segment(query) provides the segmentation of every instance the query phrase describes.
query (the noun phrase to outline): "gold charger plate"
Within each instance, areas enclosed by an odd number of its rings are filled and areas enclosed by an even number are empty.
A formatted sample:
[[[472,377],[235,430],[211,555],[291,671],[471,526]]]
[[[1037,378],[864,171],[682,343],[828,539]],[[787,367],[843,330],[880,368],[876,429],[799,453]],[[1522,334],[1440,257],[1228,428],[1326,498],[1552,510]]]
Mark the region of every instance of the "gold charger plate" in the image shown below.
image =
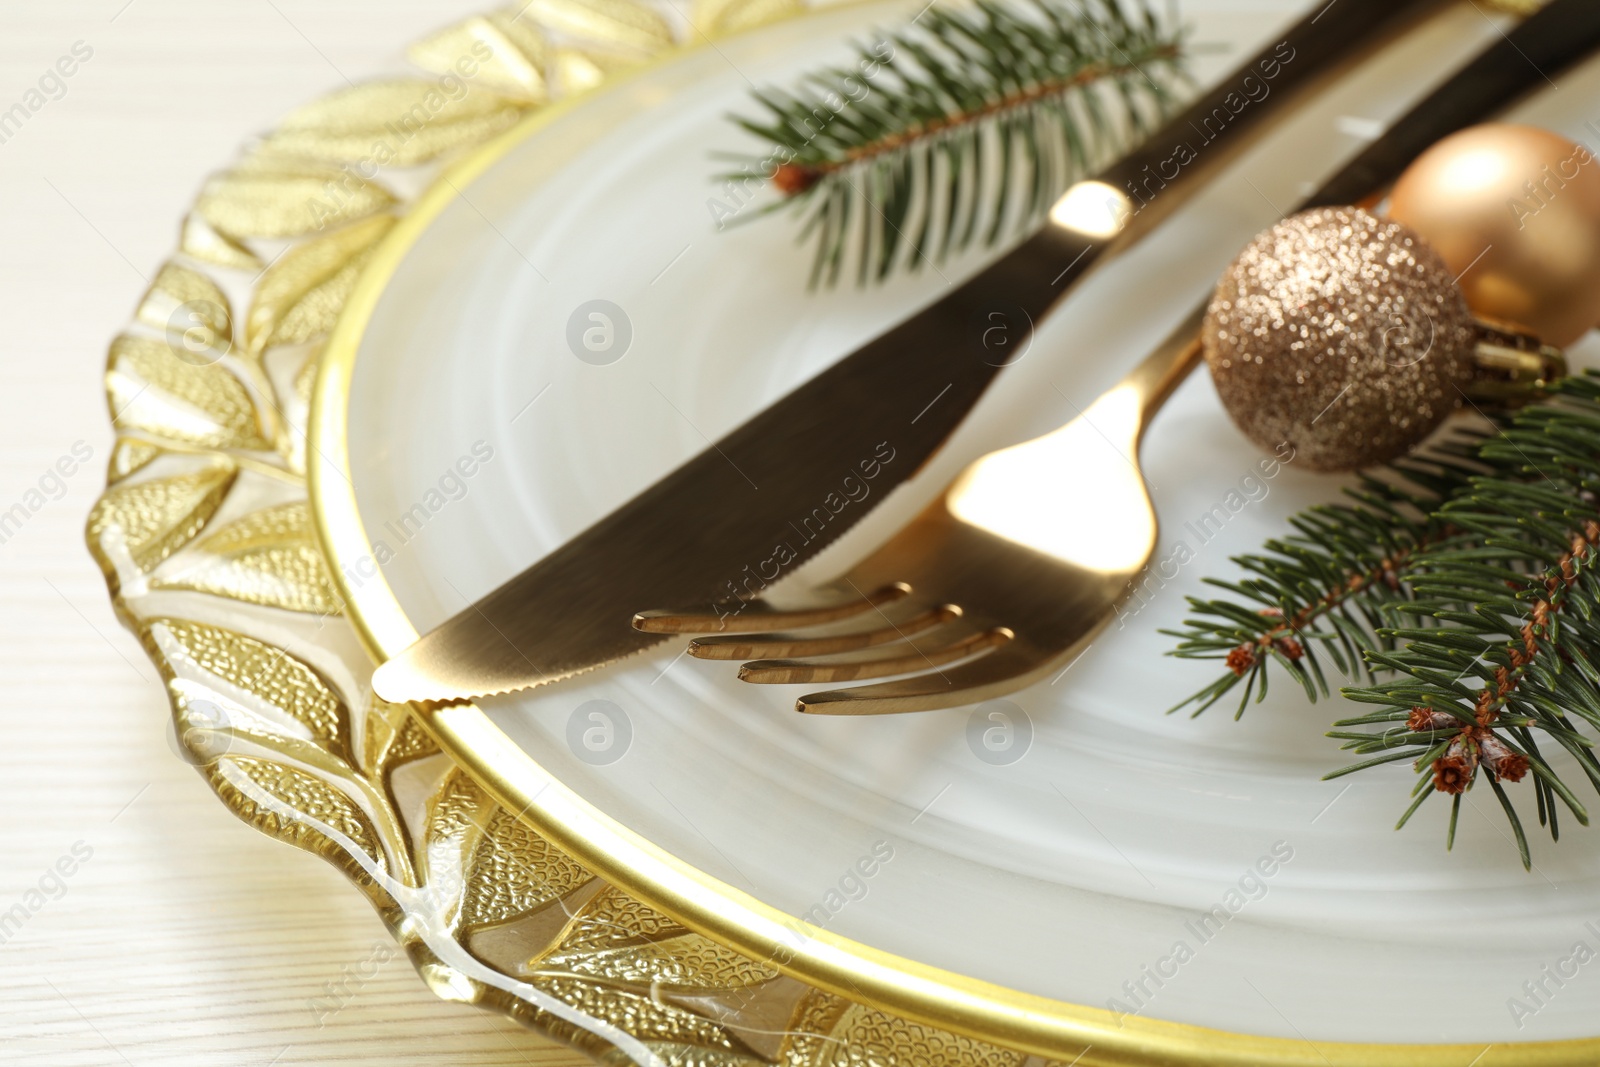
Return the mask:
[[[430,987],[442,997],[499,1010],[602,1061],[817,1064],[1273,1063],[1518,1064],[1594,1062],[1600,1041],[1510,1046],[1361,1046],[1256,1038],[1146,1020],[1115,1021],[1108,1011],[1042,1002],[930,972],[913,976],[893,960],[827,935],[793,956],[717,915],[719,887],[698,880],[672,890],[570,835],[580,819],[539,831],[515,780],[465,772],[441,750],[440,739],[481,771],[508,758],[474,708],[427,721],[370,695],[370,664],[345,609],[355,577],[338,571],[317,539],[306,485],[308,457],[338,469],[343,405],[326,385],[348,375],[349,344],[324,357],[321,344],[350,305],[340,336],[356,336],[386,273],[368,266],[395,262],[441,200],[554,112],[549,101],[597,85],[611,73],[677,46],[672,29],[651,10],[624,0],[537,0],[528,13],[490,12],[418,42],[409,56],[428,73],[348,89],[291,114],[235,165],[208,181],[183,228],[180,246],[138,305],[135,324],[112,344],[105,383],[118,442],[87,535],[119,613],[164,675],[183,749],[228,807],[259,830],[330,859],[368,896]],[[794,0],[708,0],[693,13],[697,35],[734,32],[802,11]],[[376,179],[379,166],[401,167],[416,188],[454,159],[450,175],[415,201]],[[320,422],[308,440],[313,383],[321,371]],[[480,89],[458,90],[469,67]]]

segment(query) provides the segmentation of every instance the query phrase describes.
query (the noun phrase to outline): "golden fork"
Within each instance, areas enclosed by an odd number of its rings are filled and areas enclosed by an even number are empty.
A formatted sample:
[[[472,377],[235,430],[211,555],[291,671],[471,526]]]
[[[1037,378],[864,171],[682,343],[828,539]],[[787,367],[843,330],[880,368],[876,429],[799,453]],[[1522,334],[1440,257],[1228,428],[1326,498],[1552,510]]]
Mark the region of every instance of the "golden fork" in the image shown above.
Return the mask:
[[[656,633],[711,634],[690,643],[690,654],[705,659],[744,660],[739,677],[760,683],[830,683],[911,674],[899,680],[804,695],[796,703],[802,713],[873,714],[922,710],[972,703],[1018,689],[1068,664],[1113,617],[1118,601],[1155,549],[1157,522],[1137,461],[1139,444],[1150,419],[1199,359],[1197,313],[1124,379],[1064,427],[1028,442],[989,453],[973,463],[893,538],[837,580],[818,589],[820,606],[781,610],[760,599],[706,611],[652,610],[635,615],[635,627]]]
[[[1139,444],[1152,416],[1199,361],[1204,302],[1149,357],[1078,417],[1052,434],[981,457],[890,541],[821,592],[828,598],[820,607],[781,611],[759,597],[687,611],[652,610],[634,616],[635,628],[656,633],[715,634],[692,641],[689,651],[700,658],[745,660],[739,677],[757,683],[828,683],[908,674],[895,680],[804,695],[796,703],[802,713],[873,714],[924,710],[973,703],[1023,687],[1069,664],[1115,614],[1116,606],[1152,555],[1158,526],[1138,463]],[[1329,180],[1301,208],[1356,203],[1382,190],[1425,148],[1457,129],[1482,121],[1589,54],[1600,40],[1600,7],[1591,0],[1554,0],[1456,73]]]

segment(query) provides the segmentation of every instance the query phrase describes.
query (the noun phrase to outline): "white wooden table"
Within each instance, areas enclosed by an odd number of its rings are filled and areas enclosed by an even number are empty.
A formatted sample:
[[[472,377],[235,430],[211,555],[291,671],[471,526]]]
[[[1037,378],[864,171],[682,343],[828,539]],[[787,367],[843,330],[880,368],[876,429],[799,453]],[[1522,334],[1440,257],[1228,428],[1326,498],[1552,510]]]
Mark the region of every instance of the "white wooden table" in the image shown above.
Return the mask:
[[[267,839],[230,816],[167,742],[168,712],[153,668],[112,615],[100,576],[83,547],[81,525],[102,484],[110,437],[100,383],[105,347],[176,240],[178,223],[204,175],[228,160],[241,140],[293,106],[392,64],[408,41],[489,3],[478,0],[0,0],[0,516],[22,503],[26,522],[0,523],[0,1058],[5,1064],[82,1065],[498,1064],[574,1064],[586,1062],[493,1015],[439,1002],[425,990],[360,896],[324,862]],[[76,446],[93,458],[59,483],[48,472]]]

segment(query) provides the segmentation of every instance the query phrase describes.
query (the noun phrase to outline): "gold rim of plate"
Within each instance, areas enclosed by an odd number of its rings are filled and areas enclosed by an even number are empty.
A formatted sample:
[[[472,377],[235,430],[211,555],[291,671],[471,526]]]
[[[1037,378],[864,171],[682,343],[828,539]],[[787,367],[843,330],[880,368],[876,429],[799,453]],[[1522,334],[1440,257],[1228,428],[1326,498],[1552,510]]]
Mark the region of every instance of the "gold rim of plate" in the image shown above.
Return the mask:
[[[785,915],[685,865],[603,815],[544,773],[473,705],[427,713],[378,701],[370,692],[371,660],[402,649],[416,635],[381,576],[352,587],[341,566],[370,553],[349,482],[346,419],[356,352],[379,295],[417,238],[465,186],[628,60],[635,70],[681,52],[668,24],[637,0],[535,0],[529,6],[475,16],[417,42],[408,57],[433,78],[401,77],[350,87],[296,111],[202,189],[179,242],[108,354],[105,386],[117,442],[85,535],[119,614],[162,673],[181,749],[232,812],[263,832],[329,859],[368,897],[432,990],[443,998],[495,1009],[602,1062],[682,1059],[711,1067],[915,1064],[1144,1064],[1555,1065],[1600,1060],[1600,1039],[1496,1045],[1360,1045],[1257,1037],[1111,1013],[1022,994],[894,957],[817,929],[798,941]],[[696,0],[691,29],[703,40],[807,12],[803,0]],[[412,203],[353,168],[379,140],[395,150],[392,164],[437,176]],[[443,81],[469,53],[479,64],[472,91],[441,100]],[[389,136],[420,105],[431,120],[395,146]]]

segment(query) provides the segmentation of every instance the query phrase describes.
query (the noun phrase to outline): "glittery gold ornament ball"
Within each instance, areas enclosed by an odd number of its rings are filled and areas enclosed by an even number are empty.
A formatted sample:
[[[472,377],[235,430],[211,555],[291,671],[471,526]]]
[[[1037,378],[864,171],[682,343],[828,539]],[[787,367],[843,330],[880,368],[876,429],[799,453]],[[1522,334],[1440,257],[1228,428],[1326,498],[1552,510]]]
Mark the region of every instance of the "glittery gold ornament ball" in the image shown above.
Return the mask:
[[[1407,452],[1440,424],[1460,404],[1460,388],[1472,376],[1477,331],[1464,297],[1441,258],[1407,227],[1353,207],[1318,208],[1291,217],[1257,236],[1225,271],[1210,302],[1202,333],[1204,352],[1222,402],[1245,435],[1268,452],[1291,445],[1295,464],[1318,470],[1348,470],[1384,462]]]

